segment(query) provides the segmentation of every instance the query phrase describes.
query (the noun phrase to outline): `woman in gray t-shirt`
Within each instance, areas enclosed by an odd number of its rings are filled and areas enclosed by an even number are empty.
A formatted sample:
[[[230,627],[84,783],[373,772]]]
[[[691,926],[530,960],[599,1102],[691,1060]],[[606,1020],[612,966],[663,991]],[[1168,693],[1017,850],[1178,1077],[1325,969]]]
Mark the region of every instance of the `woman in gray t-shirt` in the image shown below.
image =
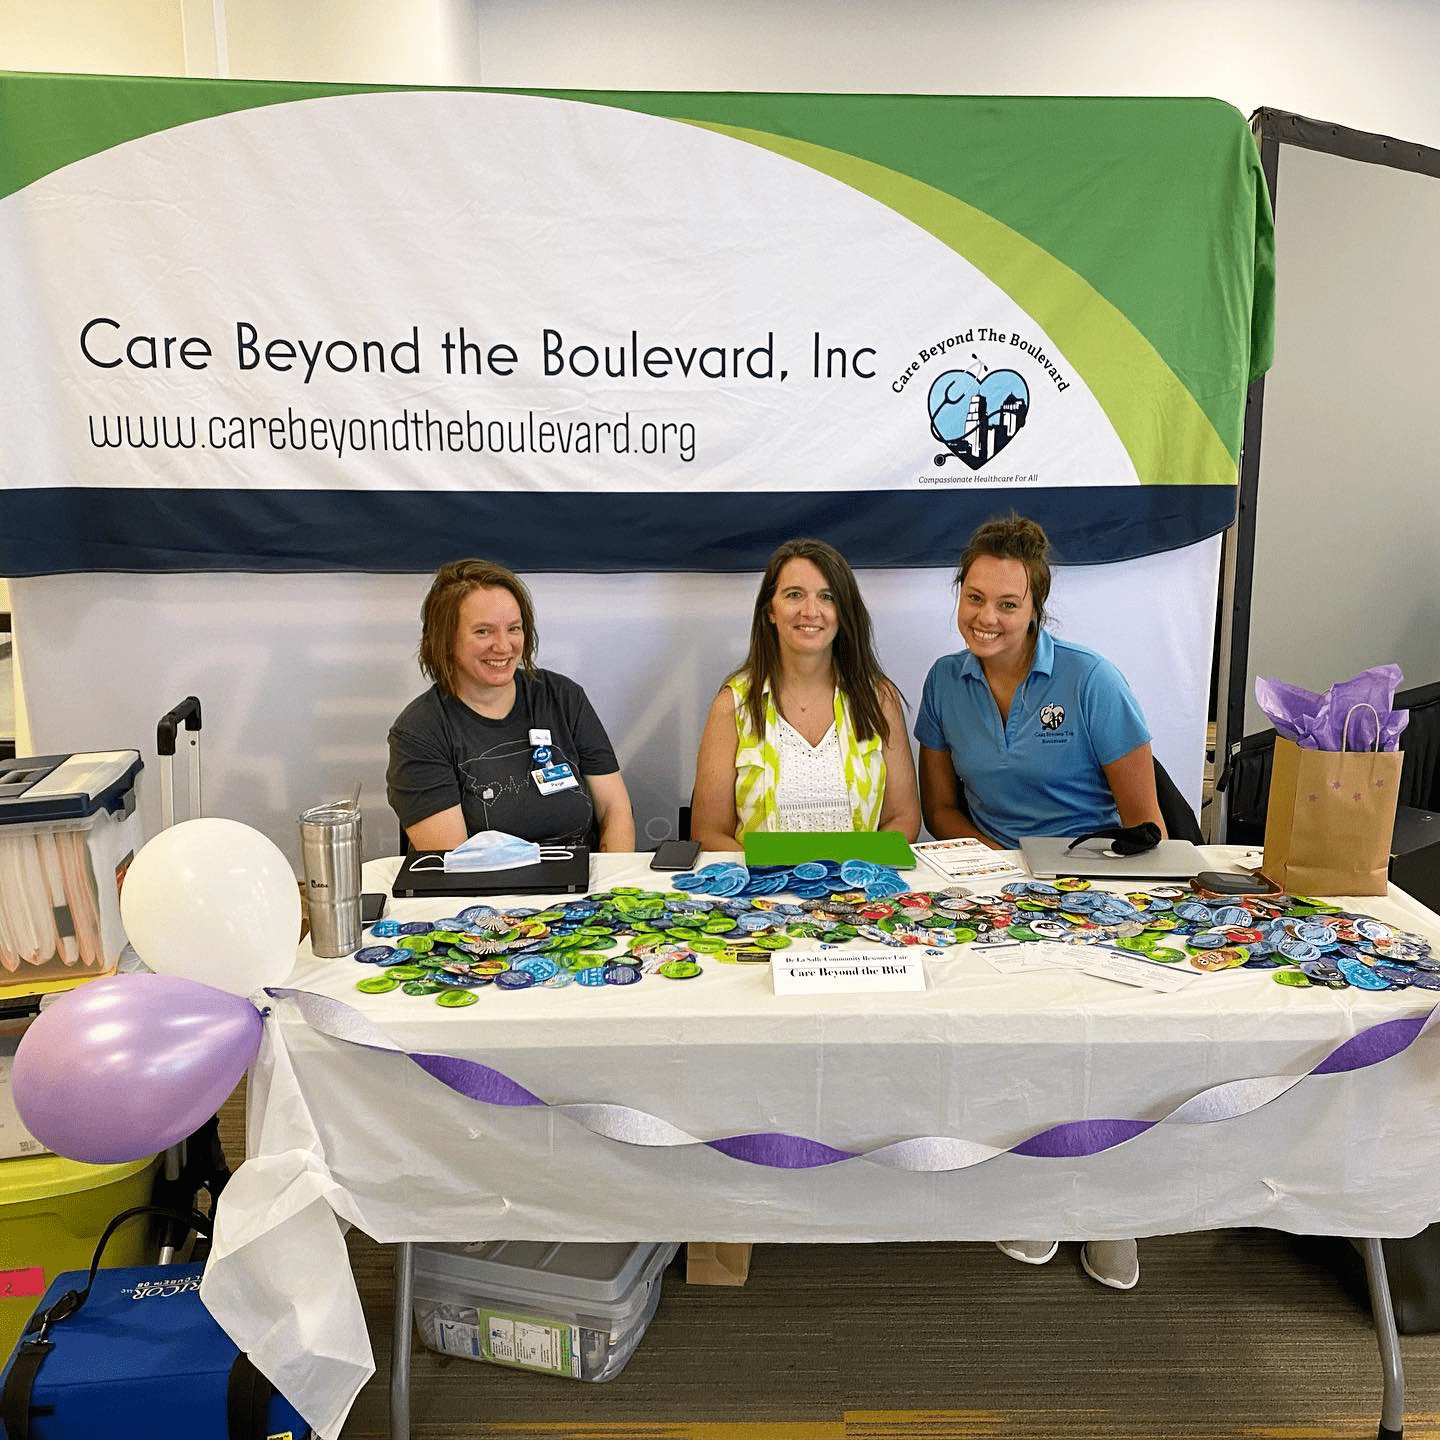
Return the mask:
[[[499,830],[538,843],[585,844],[601,850],[633,852],[635,835],[630,800],[611,744],[582,687],[568,677],[535,667],[536,631],[530,593],[516,575],[493,562],[471,559],[448,563],[438,571],[423,605],[419,665],[434,684],[404,709],[389,731],[388,799],[415,849],[450,850],[479,830]]]

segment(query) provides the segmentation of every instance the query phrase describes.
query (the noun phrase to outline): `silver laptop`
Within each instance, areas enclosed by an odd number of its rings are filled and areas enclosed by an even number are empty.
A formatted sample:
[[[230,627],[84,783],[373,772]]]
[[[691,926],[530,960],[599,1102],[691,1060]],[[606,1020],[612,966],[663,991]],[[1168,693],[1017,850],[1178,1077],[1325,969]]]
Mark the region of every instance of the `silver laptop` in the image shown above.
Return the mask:
[[[1113,853],[1108,839],[1098,837],[1085,840],[1071,850],[1072,837],[1021,837],[1020,845],[1027,867],[1035,877],[1048,879],[1063,876],[1127,879],[1190,879],[1205,867],[1197,848],[1187,840],[1162,840],[1155,848],[1136,855],[1120,856]]]

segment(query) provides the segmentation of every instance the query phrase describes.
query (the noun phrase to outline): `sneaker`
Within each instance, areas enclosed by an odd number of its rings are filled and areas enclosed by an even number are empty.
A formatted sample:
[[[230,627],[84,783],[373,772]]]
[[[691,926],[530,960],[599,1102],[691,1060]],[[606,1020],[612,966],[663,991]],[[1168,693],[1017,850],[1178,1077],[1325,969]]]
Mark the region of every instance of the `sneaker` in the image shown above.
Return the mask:
[[[1081,1261],[1084,1271],[1096,1281],[1109,1287],[1124,1290],[1134,1288],[1139,1278],[1137,1242],[1133,1239],[1108,1241],[1089,1241],[1082,1247]]]
[[[996,1241],[997,1248],[1010,1258],[1025,1264],[1042,1265],[1053,1259],[1058,1250],[1058,1241],[1043,1242],[1031,1241]]]

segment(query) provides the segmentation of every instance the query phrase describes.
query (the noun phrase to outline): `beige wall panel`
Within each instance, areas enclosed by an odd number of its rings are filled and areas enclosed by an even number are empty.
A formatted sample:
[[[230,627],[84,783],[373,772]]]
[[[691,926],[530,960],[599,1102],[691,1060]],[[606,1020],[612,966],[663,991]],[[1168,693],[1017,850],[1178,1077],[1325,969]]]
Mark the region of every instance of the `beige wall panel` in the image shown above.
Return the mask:
[[[184,75],[186,71],[180,7],[176,0],[5,0],[0,6],[0,68],[15,70],[123,74]]]

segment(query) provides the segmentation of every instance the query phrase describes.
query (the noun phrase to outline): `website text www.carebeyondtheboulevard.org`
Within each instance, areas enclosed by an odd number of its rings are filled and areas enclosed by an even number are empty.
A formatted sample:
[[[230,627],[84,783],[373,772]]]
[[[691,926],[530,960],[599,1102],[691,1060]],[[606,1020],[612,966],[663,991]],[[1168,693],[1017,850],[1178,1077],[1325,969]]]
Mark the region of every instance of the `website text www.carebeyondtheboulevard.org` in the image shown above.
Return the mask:
[[[532,410],[511,418],[486,417],[466,410],[462,418],[405,408],[390,417],[347,417],[307,415],[287,406],[282,415],[89,414],[89,442],[98,449],[166,450],[301,451],[333,454],[337,458],[380,453],[439,454],[647,455],[673,457],[688,465],[696,456],[696,426],[690,421],[642,419],[629,414],[602,418],[542,419]]]

